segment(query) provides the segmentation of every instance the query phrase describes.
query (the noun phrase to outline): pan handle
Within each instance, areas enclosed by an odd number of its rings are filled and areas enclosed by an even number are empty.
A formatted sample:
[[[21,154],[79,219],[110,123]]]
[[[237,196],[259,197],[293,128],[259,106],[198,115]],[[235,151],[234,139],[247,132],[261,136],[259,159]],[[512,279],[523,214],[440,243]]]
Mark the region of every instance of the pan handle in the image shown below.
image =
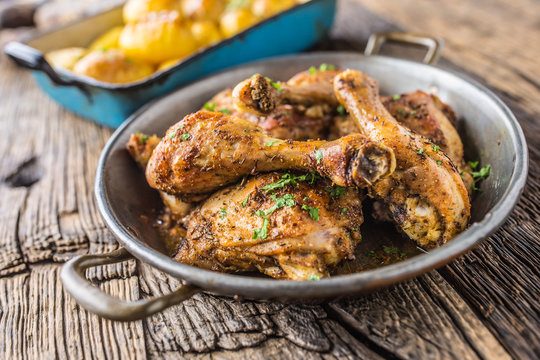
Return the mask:
[[[78,81],[74,80],[66,80],[59,75],[47,61],[41,52],[23,43],[12,41],[5,45],[4,52],[17,64],[25,68],[44,72],[54,84],[64,86],[74,86],[80,89],[86,96],[90,98],[90,94],[85,85]]]
[[[139,320],[161,311],[169,307],[180,303],[200,291],[199,288],[188,285],[184,285],[172,293],[163,296],[150,299],[131,302],[123,301],[115,298],[103,292],[88,281],[85,276],[86,269],[101,265],[111,264],[128,260],[133,258],[124,247],[106,254],[92,254],[77,256],[70,260],[62,267],[61,274],[61,278],[65,289],[77,302],[82,307],[91,312],[108,319],[122,321],[128,321]]]
[[[381,48],[384,43],[389,42],[399,43],[403,44],[419,46],[426,48],[427,52],[423,60],[424,63],[429,64],[435,64],[438,60],[444,46],[443,40],[437,37],[422,34],[418,34],[403,32],[382,32],[380,33],[376,33],[371,35],[364,51],[364,54],[368,56],[370,55],[379,53]]]

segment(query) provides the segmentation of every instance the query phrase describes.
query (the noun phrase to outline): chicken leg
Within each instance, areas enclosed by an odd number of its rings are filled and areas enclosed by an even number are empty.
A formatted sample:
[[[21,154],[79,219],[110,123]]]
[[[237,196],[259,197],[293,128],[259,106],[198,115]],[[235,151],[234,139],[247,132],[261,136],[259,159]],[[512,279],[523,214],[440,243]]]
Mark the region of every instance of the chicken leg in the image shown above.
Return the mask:
[[[370,189],[373,196],[383,199],[389,208],[393,218],[405,233],[423,247],[434,247],[445,243],[466,228],[470,215],[470,203],[468,194],[458,171],[448,156],[434,146],[431,142],[412,132],[397,122],[385,108],[380,100],[377,82],[359,71],[353,70],[346,70],[334,78],[334,86],[337,97],[356,122],[361,131],[373,141],[377,141],[391,148],[395,153],[397,165],[396,170],[391,176],[374,183]]]
[[[171,127],[151,155],[146,171],[146,175],[149,185],[156,189],[180,196],[184,200],[191,200],[235,182],[250,174],[280,170],[316,171],[321,175],[329,177],[336,184],[342,186],[366,186],[392,173],[395,167],[395,159],[392,151],[387,147],[370,140],[358,133],[332,142],[324,141],[285,141],[272,138],[265,134],[261,128],[249,121],[215,112],[200,111],[186,117],[178,123]]]

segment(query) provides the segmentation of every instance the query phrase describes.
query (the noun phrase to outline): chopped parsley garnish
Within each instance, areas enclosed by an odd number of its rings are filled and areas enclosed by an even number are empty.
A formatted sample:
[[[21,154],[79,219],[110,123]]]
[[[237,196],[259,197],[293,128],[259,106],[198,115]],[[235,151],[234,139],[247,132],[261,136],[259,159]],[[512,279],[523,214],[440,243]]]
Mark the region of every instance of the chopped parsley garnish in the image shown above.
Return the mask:
[[[258,210],[253,213],[263,219],[263,223],[261,228],[254,230],[253,239],[263,239],[267,238],[269,221],[268,216],[272,214],[275,210],[280,209],[286,206],[291,207],[295,205],[295,196],[291,194],[286,194],[280,197],[277,197],[274,195],[269,196],[274,200],[274,205],[268,209],[264,210]]]
[[[245,134],[246,133],[250,133],[250,130],[248,129],[244,129]]]
[[[183,142],[184,141],[188,140],[191,136],[188,132],[185,133],[180,136],[180,138]]]
[[[319,163],[321,162],[323,158],[323,154],[321,150],[320,149],[316,149],[314,150],[317,164],[321,164]]]
[[[253,78],[260,75],[259,73],[256,73],[254,74],[249,78]]]
[[[172,132],[171,132],[168,137],[171,141],[176,135],[177,131],[176,130]]]
[[[231,111],[228,109],[227,109],[223,108],[225,109],[221,109],[217,111],[220,112],[224,114],[229,115],[231,114]]]
[[[282,92],[284,90],[282,86],[280,84],[273,81],[268,77],[265,77],[266,80],[275,88],[280,92]]]
[[[432,146],[434,151],[437,152],[440,148],[440,146],[433,144]]]
[[[256,229],[255,228],[254,233],[252,237],[254,239],[265,239],[268,235],[268,229],[269,221],[267,218],[263,218],[263,223],[261,227],[262,228]]]
[[[319,208],[312,207],[304,204],[303,206],[302,204],[302,209],[308,211],[311,218],[312,219],[316,221],[319,221]]]
[[[340,104],[340,105],[337,106],[336,110],[338,114],[342,115],[346,115],[347,113],[347,112],[344,106]]]
[[[319,70],[324,72],[325,71],[331,70],[335,70],[335,66],[331,64],[324,63],[319,66]]]
[[[397,112],[403,116],[407,116],[408,113],[406,113],[408,112],[402,109],[397,109]]]
[[[475,162],[469,161],[467,163],[471,168],[471,169],[475,170],[477,167],[479,163],[479,161],[473,161]]]
[[[381,259],[379,255],[373,250],[370,250],[368,254],[368,256],[372,257],[378,260],[380,260]]]
[[[149,136],[141,133],[141,132],[137,130],[136,133],[139,137],[140,142],[144,145],[146,144],[146,143],[149,138]]]
[[[246,198],[241,204],[242,207],[246,207],[250,199],[250,194],[248,194],[248,196]]]
[[[414,115],[416,112],[417,111],[413,110],[409,112],[410,115]]]
[[[249,6],[249,4],[248,0],[231,0],[227,6],[227,10],[231,10],[241,8],[245,8]]]
[[[486,178],[490,175],[491,165],[487,165],[483,167],[478,171],[468,172],[473,178],[472,190],[479,190],[478,186],[477,188],[477,183]],[[477,168],[478,164],[476,164]]]
[[[215,102],[206,102],[203,107],[205,110],[214,111],[216,107],[216,106]]]
[[[316,74],[317,70],[314,66],[311,66],[309,69],[309,73],[312,75]]]
[[[220,218],[222,219],[226,217],[227,215],[226,209],[225,208],[221,208],[223,209],[220,209]]]
[[[292,185],[298,188],[297,182],[308,181],[311,185],[319,176],[313,172],[312,173],[306,174],[300,176],[296,176],[288,173],[284,174],[278,182],[269,184],[263,187],[262,190],[265,190],[267,192],[280,188],[284,188],[287,185]]]
[[[393,94],[392,99],[396,101],[400,99],[401,97],[401,95],[397,94],[395,95],[394,96]]]
[[[281,140],[277,139],[272,139],[274,140],[270,140],[267,144],[266,142],[265,146],[270,147],[277,142]]]
[[[396,247],[383,246],[383,251],[387,254],[399,256],[399,258],[403,258],[407,255],[404,252],[400,251],[400,249]]]
[[[344,207],[343,209],[342,207],[341,214],[342,215],[344,215],[346,212],[347,214],[348,208]]]
[[[440,161],[439,159],[436,163],[438,164],[436,165],[441,165],[442,163],[441,159]]]
[[[422,154],[426,151],[425,150],[424,148],[420,148],[422,149],[418,150],[417,154]]]
[[[334,185],[330,188],[325,189],[325,191],[329,194],[331,198],[338,198],[343,199],[344,197],[344,193],[346,189],[347,188],[338,185]]]
[[[311,281],[315,281],[320,280],[321,276],[320,278],[320,275],[316,274],[311,274],[310,276],[309,274],[308,280]]]

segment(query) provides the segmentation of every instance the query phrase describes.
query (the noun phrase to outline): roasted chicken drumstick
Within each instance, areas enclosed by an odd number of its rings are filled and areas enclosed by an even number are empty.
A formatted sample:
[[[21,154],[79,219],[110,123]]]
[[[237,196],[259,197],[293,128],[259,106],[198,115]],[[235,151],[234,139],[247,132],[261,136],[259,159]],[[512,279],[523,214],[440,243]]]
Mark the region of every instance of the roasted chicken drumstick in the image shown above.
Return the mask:
[[[310,174],[298,175],[287,173],[270,173],[253,177],[239,185],[233,185],[215,193],[190,214],[186,223],[187,233],[174,258],[184,263],[218,271],[259,271],[275,278],[297,280],[318,279],[329,275],[330,270],[342,260],[353,257],[355,247],[361,239],[359,228],[363,221],[361,202],[361,196],[355,188],[336,188],[328,179],[314,178]]]
[[[384,200],[398,226],[421,246],[432,247],[444,244],[466,228],[470,215],[470,205],[469,196],[457,169],[448,156],[436,148],[433,143],[411,131],[397,122],[385,108],[380,100],[377,82],[365,74],[355,70],[346,70],[334,78],[335,91],[339,101],[343,104],[363,134],[373,140],[385,144],[395,152],[397,167],[392,175],[373,184],[370,189],[373,195]]]
[[[284,141],[268,137],[261,128],[246,120],[214,112],[200,111],[189,115],[169,129],[165,136],[152,153],[146,171],[147,181],[151,187],[180,197],[185,200],[193,200],[240,180],[244,176],[257,173],[281,170],[314,171],[329,178],[339,186],[365,186],[391,174],[395,167],[395,159],[392,151],[387,147],[370,140],[358,133],[332,142],[324,141]]]

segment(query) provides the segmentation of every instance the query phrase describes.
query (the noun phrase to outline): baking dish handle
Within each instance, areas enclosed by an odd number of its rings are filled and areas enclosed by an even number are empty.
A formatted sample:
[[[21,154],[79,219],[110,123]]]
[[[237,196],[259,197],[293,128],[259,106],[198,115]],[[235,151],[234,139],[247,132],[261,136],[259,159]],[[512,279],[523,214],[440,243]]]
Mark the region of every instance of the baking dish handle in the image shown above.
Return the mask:
[[[74,80],[67,80],[61,77],[52,67],[47,61],[41,52],[25,44],[18,42],[9,42],[4,48],[4,52],[16,63],[21,66],[30,69],[44,72],[54,84],[65,86],[74,86],[78,88],[88,96],[89,96],[89,90],[81,83]]]
[[[403,32],[382,32],[380,33],[376,33],[371,35],[364,51],[364,54],[368,56],[370,55],[379,53],[383,44],[387,42],[391,42],[409,45],[421,46],[427,49],[423,62],[427,64],[435,64],[438,60],[444,46],[444,43],[442,39],[428,35]]]
[[[139,320],[161,311],[173,305],[179,304],[201,290],[196,287],[188,285],[184,285],[172,293],[163,296],[150,299],[131,302],[119,300],[103,292],[88,281],[85,276],[85,272],[88,268],[103,265],[111,264],[128,260],[134,258],[125,249],[121,248],[106,254],[92,254],[77,256],[69,261],[62,267],[61,274],[61,278],[65,289],[77,302],[82,307],[91,312],[108,319],[122,321],[128,321]]]

